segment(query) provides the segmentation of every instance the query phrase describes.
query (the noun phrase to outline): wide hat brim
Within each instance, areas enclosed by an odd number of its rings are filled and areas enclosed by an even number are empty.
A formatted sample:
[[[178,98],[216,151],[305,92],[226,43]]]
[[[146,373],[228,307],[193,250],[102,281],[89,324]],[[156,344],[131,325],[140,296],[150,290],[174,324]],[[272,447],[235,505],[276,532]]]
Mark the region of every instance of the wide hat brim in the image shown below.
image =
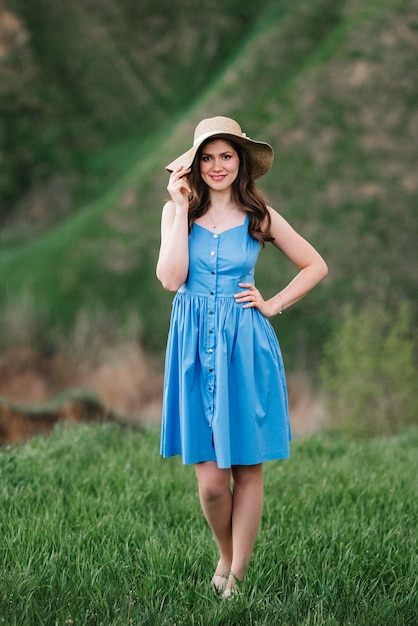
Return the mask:
[[[251,166],[251,174],[254,179],[261,177],[268,172],[272,165],[274,157],[274,152],[272,147],[267,143],[258,141],[251,139],[244,134],[237,122],[229,118],[218,117],[211,118],[204,120],[196,127],[194,145],[164,168],[171,173],[180,166],[187,168],[191,166],[196,155],[201,145],[211,139],[224,139],[229,140],[239,145],[245,150],[249,157]],[[232,132],[226,132],[227,127],[231,128]],[[210,128],[204,132],[205,128]]]

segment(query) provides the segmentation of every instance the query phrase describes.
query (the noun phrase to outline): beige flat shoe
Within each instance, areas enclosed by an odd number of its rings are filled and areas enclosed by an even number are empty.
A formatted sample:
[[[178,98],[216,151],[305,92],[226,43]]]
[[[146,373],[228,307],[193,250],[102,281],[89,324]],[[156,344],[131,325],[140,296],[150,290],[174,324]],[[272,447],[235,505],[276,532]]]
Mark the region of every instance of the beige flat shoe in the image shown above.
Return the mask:
[[[237,588],[228,588],[223,591],[222,596],[223,599],[232,600],[237,593]]]
[[[240,591],[240,587],[241,581],[240,581],[232,574],[229,575],[232,576],[234,580],[233,584],[228,587],[229,588],[224,588],[224,590],[222,594],[222,598],[224,599],[231,600],[238,595],[239,595]]]
[[[227,584],[228,580],[229,579],[225,577],[220,575],[214,575],[212,578],[211,583],[213,590],[218,593],[223,593]]]

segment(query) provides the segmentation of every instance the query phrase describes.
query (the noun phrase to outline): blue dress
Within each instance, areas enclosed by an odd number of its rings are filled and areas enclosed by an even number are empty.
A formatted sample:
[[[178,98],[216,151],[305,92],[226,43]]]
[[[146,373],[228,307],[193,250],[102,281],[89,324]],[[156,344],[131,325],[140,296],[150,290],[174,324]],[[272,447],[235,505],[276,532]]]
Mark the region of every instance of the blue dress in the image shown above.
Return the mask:
[[[288,458],[291,435],[285,376],[279,343],[270,322],[255,308],[244,309],[232,296],[240,291],[239,282],[254,283],[254,269],[260,250],[260,243],[249,235],[247,216],[244,224],[217,234],[194,223],[189,238],[189,273],[186,283],[179,289],[174,298],[166,353],[161,440],[161,454],[165,457],[181,455],[185,465],[206,461],[216,461],[219,468],[228,468],[232,465],[251,465],[274,459]]]

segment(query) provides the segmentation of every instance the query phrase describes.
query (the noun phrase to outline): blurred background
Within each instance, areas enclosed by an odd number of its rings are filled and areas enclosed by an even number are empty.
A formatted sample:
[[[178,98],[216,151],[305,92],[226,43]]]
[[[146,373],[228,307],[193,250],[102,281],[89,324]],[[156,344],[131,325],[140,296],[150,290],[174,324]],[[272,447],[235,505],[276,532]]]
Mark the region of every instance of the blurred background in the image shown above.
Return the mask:
[[[0,0],[0,439],[10,440],[10,423],[23,412],[40,414],[75,397],[94,396],[103,412],[134,421],[159,421],[163,363],[172,297],[155,279],[161,209],[167,195],[165,164],[189,147],[195,126],[204,116],[225,115],[237,119],[249,136],[270,142],[275,148],[275,166],[259,183],[270,203],[323,254],[330,268],[329,277],[304,300],[272,321],[281,343],[288,375],[292,417],[296,435],[321,428],[339,428],[356,435],[393,434],[418,423],[417,313],[418,263],[418,0],[275,0],[231,1],[113,0]],[[260,255],[256,283],[266,297],[278,291],[294,274],[294,268],[270,245]]]

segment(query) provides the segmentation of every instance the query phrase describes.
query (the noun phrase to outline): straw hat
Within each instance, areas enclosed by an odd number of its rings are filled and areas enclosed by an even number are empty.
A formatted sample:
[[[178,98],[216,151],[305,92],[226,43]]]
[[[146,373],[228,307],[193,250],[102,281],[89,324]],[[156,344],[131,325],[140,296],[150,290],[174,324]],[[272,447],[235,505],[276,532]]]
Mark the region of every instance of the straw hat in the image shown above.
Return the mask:
[[[247,153],[250,158],[251,164],[251,174],[254,179],[258,178],[265,174],[271,167],[274,155],[272,147],[266,143],[250,139],[242,130],[239,124],[231,118],[220,116],[210,118],[200,121],[195,130],[193,146],[165,167],[170,173],[182,164],[186,168],[190,167],[202,143],[210,138],[231,140],[241,146]]]

